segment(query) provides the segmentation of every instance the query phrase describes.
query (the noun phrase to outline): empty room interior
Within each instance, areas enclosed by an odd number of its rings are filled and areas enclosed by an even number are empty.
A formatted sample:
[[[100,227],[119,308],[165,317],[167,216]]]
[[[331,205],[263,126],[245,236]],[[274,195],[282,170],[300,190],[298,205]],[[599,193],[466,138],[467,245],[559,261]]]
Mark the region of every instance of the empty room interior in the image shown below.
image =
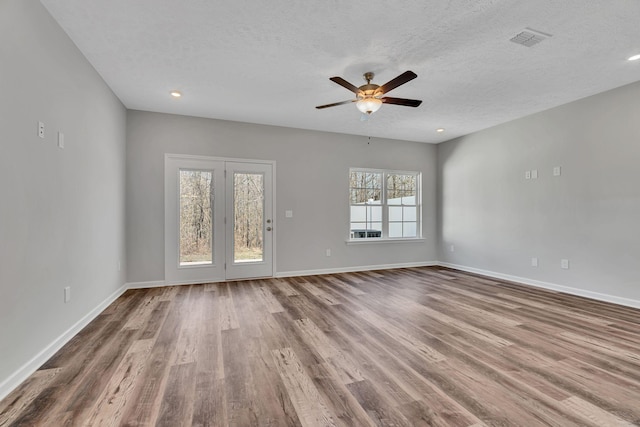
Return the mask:
[[[636,0],[497,1],[252,1],[0,0],[0,242],[0,426],[631,426],[640,424],[640,5]]]

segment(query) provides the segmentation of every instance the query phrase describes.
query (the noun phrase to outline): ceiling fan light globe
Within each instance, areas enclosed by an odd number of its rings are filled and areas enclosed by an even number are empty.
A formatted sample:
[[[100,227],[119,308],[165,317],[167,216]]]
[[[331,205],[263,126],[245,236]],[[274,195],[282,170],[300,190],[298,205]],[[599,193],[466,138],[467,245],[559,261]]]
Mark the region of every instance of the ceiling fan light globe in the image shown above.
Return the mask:
[[[356,105],[359,111],[363,113],[370,114],[377,111],[381,106],[383,102],[380,99],[372,97],[366,97],[368,98],[361,99],[356,102]]]

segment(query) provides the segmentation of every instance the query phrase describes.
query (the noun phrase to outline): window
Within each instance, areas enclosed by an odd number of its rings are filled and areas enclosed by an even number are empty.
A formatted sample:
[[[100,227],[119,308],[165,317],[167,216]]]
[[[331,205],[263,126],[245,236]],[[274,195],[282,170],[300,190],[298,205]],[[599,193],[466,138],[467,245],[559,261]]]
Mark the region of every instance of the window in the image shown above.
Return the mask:
[[[420,220],[421,216],[420,193],[421,174],[417,172],[405,172],[351,168],[349,182],[350,202],[350,239],[407,239],[421,237]]]

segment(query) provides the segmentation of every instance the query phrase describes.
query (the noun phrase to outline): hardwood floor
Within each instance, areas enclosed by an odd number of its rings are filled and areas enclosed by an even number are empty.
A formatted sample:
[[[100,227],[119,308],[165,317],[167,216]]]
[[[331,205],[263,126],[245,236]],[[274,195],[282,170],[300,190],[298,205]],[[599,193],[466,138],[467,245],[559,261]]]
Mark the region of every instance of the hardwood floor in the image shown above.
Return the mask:
[[[601,426],[640,425],[640,310],[613,305],[476,276],[448,269],[434,267],[248,281],[127,291],[7,398],[0,402],[0,426],[126,425],[131,426],[525,426]]]

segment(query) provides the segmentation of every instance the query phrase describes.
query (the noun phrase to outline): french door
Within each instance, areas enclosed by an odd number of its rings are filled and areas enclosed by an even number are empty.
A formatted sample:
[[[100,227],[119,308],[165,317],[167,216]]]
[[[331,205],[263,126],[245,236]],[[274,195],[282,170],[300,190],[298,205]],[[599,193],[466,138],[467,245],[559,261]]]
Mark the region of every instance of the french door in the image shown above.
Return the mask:
[[[273,275],[273,162],[229,160],[196,156],[185,156],[166,154],[165,159],[165,282],[170,283],[196,283],[258,277],[269,277]]]

